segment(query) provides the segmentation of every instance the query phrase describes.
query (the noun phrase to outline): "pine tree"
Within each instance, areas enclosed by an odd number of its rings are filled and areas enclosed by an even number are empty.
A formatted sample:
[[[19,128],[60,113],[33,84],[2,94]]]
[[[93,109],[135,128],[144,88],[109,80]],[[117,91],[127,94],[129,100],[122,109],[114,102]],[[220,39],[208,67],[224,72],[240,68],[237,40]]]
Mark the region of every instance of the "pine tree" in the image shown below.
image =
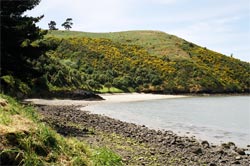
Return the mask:
[[[38,39],[43,37],[46,32],[41,30],[35,24],[43,18],[43,15],[38,17],[32,17],[23,15],[25,11],[33,9],[37,5],[39,4],[40,0],[2,0],[1,3],[1,76],[10,75],[23,81],[28,80],[39,74],[37,70],[33,68],[31,62],[38,58],[41,54],[39,48],[32,46],[32,42]]]
[[[62,26],[67,30],[71,29],[73,24],[72,22],[72,18],[67,18],[65,22],[60,26]]]
[[[51,21],[48,23],[49,29],[50,30],[58,30],[58,28],[56,28],[56,22],[55,21]]]

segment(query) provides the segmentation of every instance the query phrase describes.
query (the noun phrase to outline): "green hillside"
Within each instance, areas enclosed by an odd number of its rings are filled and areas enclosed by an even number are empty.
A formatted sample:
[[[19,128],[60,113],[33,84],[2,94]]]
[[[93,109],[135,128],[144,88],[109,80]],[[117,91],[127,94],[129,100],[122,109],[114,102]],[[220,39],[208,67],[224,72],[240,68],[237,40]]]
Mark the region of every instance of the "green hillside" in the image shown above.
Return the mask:
[[[166,33],[158,31],[127,31],[123,32],[101,33],[91,33],[87,32],[67,31],[50,31],[48,35],[46,36],[55,37],[65,38],[74,37],[80,37],[101,38],[105,38],[110,39],[115,42],[123,43],[131,45],[138,45],[144,48],[152,55],[161,57],[164,56],[168,57],[172,59],[181,58],[189,58],[189,56],[186,51],[185,52],[181,46],[186,43],[186,41],[173,35],[170,35]]]
[[[238,60],[207,49],[194,44],[172,35],[157,31],[134,31],[107,33],[94,33],[67,31],[49,31],[44,39],[33,42],[33,45],[39,48],[43,54],[37,61],[32,62],[33,67],[42,73],[43,75],[31,80],[27,84],[30,92],[37,94],[42,91],[54,91],[82,89],[100,92],[135,92],[172,93],[245,93],[250,91],[250,67],[249,63]],[[5,82],[10,82],[10,78],[6,77]]]
[[[125,91],[172,93],[236,93],[249,92],[250,78],[250,67],[249,63],[234,59],[201,47],[172,35],[157,31],[133,31],[109,33],[95,33],[63,31],[50,31],[41,43],[53,48],[48,51],[46,55],[50,57],[50,60],[56,70],[49,67],[45,69],[46,71],[46,76],[45,80],[48,82],[51,89],[56,89],[64,87],[88,89],[98,91],[105,89],[110,90],[111,87]]]

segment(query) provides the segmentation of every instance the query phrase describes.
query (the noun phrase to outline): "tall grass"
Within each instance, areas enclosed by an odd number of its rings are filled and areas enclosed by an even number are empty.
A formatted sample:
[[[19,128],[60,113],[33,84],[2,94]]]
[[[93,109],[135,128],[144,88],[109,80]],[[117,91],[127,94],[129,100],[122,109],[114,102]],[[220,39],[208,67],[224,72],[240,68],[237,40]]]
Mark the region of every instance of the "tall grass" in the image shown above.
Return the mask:
[[[0,131],[5,131],[2,133],[0,133],[1,145],[2,145],[0,153],[0,163],[7,165],[25,165],[29,166],[52,165],[67,165],[78,166],[91,165],[102,166],[106,164],[109,165],[121,165],[121,158],[117,155],[111,151],[105,148],[98,149],[100,148],[93,149],[85,143],[74,138],[65,138],[60,135],[54,130],[49,127],[45,124],[39,121],[39,117],[34,108],[30,106],[24,106],[20,104],[12,98],[9,97],[2,94],[0,94],[0,99],[7,102],[7,106],[0,106]],[[13,118],[16,115],[23,118],[17,119],[25,122],[22,124],[24,129],[17,127],[15,122],[13,122]],[[26,120],[31,123],[26,124]],[[12,129],[16,127],[16,131]],[[24,126],[26,125],[33,125],[31,126]]]

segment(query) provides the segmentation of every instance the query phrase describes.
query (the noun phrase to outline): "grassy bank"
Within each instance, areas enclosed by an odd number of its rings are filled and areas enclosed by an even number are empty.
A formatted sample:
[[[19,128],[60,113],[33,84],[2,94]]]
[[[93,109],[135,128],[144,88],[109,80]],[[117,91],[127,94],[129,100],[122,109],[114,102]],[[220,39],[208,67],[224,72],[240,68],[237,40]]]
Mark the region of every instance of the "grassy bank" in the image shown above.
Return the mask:
[[[0,165],[121,165],[121,158],[106,147],[90,147],[88,144],[73,138],[68,137],[66,138],[60,135],[55,131],[39,120],[39,117],[34,108],[30,106],[24,106],[20,104],[14,99],[0,93],[0,146]]]

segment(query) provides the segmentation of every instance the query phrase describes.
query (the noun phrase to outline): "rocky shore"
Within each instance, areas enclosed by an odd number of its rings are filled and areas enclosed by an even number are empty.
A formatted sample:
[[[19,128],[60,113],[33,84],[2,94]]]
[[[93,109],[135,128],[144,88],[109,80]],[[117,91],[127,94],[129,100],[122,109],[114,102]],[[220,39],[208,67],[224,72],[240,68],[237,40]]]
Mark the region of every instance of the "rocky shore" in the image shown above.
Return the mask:
[[[119,154],[123,159],[124,165],[207,165],[211,166],[222,165],[228,166],[229,165],[237,165],[248,166],[250,162],[250,156],[243,149],[236,147],[234,143],[230,142],[219,146],[210,145],[207,141],[198,142],[195,138],[183,137],[178,136],[171,131],[158,131],[150,129],[145,126],[139,126],[131,123],[127,123],[107,117],[90,113],[86,111],[81,111],[77,106],[39,106],[39,112],[43,117],[43,121],[48,123],[64,136],[72,136],[85,141],[95,146],[106,146]]]

